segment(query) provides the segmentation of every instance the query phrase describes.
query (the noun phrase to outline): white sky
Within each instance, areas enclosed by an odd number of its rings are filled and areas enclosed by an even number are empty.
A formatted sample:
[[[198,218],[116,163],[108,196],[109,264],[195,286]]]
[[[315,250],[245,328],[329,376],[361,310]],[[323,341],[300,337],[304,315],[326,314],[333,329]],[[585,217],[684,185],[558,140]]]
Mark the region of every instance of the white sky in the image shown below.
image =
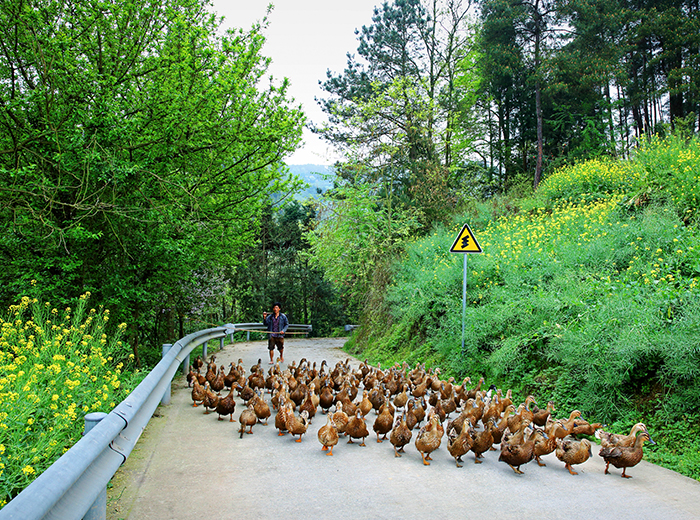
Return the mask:
[[[336,74],[345,70],[347,52],[356,54],[358,43],[354,30],[372,23],[373,6],[382,4],[384,0],[272,0],[274,6],[266,36],[267,40],[262,52],[273,59],[269,72],[277,78],[287,77],[290,81],[290,93],[303,107],[308,119],[318,124],[326,120],[325,115],[314,101],[314,97],[325,97],[317,81],[325,80],[327,68]],[[246,29],[264,16],[269,2],[265,0],[213,0],[213,10],[224,17],[225,27],[238,27]],[[308,130],[304,128],[303,147],[286,159],[288,164],[332,164],[336,158],[331,148]]]

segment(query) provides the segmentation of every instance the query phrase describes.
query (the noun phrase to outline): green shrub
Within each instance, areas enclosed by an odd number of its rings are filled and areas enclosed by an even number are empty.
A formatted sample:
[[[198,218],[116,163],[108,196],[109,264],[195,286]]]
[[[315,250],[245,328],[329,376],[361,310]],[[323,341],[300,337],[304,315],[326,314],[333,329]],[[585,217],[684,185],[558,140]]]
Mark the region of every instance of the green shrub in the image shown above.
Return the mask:
[[[83,416],[89,412],[110,410],[134,388],[140,379],[138,372],[124,372],[124,366],[130,366],[133,356],[117,335],[110,338],[104,333],[109,316],[109,310],[86,309],[90,293],[86,293],[79,300],[74,310],[70,308],[61,311],[26,297],[17,305],[11,306],[6,320],[0,320],[0,504],[4,505],[29,484],[79,439],[84,428]],[[122,324],[117,329],[121,333],[126,325]]]

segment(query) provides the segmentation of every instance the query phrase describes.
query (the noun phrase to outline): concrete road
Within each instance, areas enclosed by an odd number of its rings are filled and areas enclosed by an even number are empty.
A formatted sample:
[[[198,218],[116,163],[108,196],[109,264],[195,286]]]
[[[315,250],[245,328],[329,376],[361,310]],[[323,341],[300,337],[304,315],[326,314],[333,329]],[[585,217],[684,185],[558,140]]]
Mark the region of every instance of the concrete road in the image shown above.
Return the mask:
[[[544,459],[548,466],[539,468],[534,461],[521,468],[526,474],[517,476],[506,464],[497,461],[499,452],[487,452],[483,464],[474,464],[471,454],[464,457],[464,468],[457,468],[446,448],[446,436],[431,465],[424,467],[413,443],[417,430],[403,458],[395,458],[390,442],[378,444],[375,436],[367,438],[366,448],[340,440],[332,457],[326,455],[317,439],[317,431],[326,421],[320,411],[299,444],[288,435],[278,438],[273,415],[268,426],[256,424],[251,435],[238,436],[239,422],[217,421],[217,414],[204,415],[202,407],[194,408],[183,376],[173,382],[172,404],[158,409],[131,455],[112,481],[108,501],[108,518],[113,519],[306,519],[390,519],[401,518],[444,519],[448,518],[547,519],[700,519],[700,483],[673,472],[644,462],[628,470],[633,479],[621,479],[619,469],[607,476],[595,445],[593,458],[576,468],[580,475],[572,477],[552,453]],[[304,357],[320,363],[324,358],[331,366],[348,356],[341,350],[343,339],[287,339],[286,362]],[[265,342],[233,343],[217,354],[217,364],[243,359],[246,370],[267,353]],[[367,421],[371,433],[375,415],[372,411]],[[242,407],[239,399],[234,417],[238,419]]]

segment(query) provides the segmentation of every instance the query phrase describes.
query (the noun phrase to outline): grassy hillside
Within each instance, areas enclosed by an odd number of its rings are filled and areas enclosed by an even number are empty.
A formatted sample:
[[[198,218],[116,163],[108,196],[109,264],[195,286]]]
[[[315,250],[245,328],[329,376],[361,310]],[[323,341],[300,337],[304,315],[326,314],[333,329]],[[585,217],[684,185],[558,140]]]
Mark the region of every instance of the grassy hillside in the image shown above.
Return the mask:
[[[543,402],[554,399],[561,416],[578,407],[589,419],[608,423],[613,430],[624,431],[640,419],[646,420],[661,447],[649,457],[696,478],[700,477],[700,445],[691,439],[697,438],[700,407],[700,245],[696,216],[700,194],[700,143],[673,139],[645,143],[630,161],[590,161],[557,171],[544,181],[532,199],[480,203],[451,227],[437,229],[429,236],[411,243],[400,261],[391,266],[391,282],[381,304],[367,308],[361,328],[348,348],[377,362],[424,362],[456,377],[484,375],[488,382],[513,389],[521,398],[530,393]],[[461,349],[462,256],[448,252],[463,222],[469,222],[485,253],[468,257],[468,300],[465,348]]]

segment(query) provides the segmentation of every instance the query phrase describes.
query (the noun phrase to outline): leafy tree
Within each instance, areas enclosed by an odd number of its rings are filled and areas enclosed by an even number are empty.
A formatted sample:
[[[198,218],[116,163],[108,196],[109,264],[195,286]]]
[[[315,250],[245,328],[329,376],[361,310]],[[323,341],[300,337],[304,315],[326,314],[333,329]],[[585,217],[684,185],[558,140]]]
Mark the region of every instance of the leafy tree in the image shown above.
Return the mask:
[[[339,168],[340,172],[355,172],[344,179],[351,182],[367,182],[380,187],[387,205],[409,205],[423,210],[414,196],[430,175],[444,167],[448,172],[454,162],[455,136],[466,137],[457,130],[460,123],[461,95],[471,84],[458,79],[465,69],[460,67],[469,53],[472,39],[467,29],[467,6],[459,0],[437,1],[397,0],[375,9],[371,24],[358,31],[358,57],[348,55],[348,65],[342,74],[334,75],[329,71],[322,87],[330,96],[320,101],[322,107],[329,115],[330,125],[316,129],[327,139],[345,151],[351,164],[363,163],[362,176],[357,177],[355,167]],[[427,228],[436,212],[429,209],[423,216]]]
[[[541,178],[544,156],[544,117],[542,96],[547,76],[547,63],[557,44],[556,36],[561,30],[556,1],[552,0],[487,0],[482,3],[482,19],[489,30],[483,42],[487,46],[489,37],[497,41],[498,46],[494,53],[484,49],[495,57],[499,54],[507,53],[505,65],[498,65],[495,74],[501,76],[496,85],[505,83],[506,88],[516,70],[511,66],[524,67],[519,82],[519,87],[534,91],[534,100],[536,160],[533,184],[536,190]],[[525,98],[521,101],[529,104],[529,99]],[[520,113],[527,113],[522,108]],[[521,137],[526,134],[521,130]]]
[[[316,202],[317,214],[315,227],[306,235],[313,250],[313,262],[323,269],[326,277],[343,295],[347,315],[354,321],[358,320],[372,285],[376,280],[376,276],[420,226],[417,214],[409,210],[399,210],[383,204],[380,195],[366,183],[342,182]]]
[[[180,305],[202,273],[218,273],[255,233],[257,216],[271,194],[295,188],[278,173],[284,157],[298,145],[305,116],[288,100],[286,80],[276,84],[265,79],[270,60],[262,56],[264,21],[247,31],[222,31],[205,0],[169,0],[141,5],[121,2],[65,2],[11,0],[0,4],[0,191],[0,252],[10,261],[2,276],[0,300],[7,301],[27,290],[29,279],[38,279],[41,290],[52,293],[52,301],[65,300],[87,289],[131,324],[130,340],[138,356],[138,344],[157,330],[162,311]]]
[[[653,131],[662,116],[661,101],[664,96],[668,96],[668,120],[673,127],[676,121],[692,113],[698,115],[700,106],[698,65],[700,46],[700,7],[695,0],[673,0],[658,2],[640,0],[625,3],[631,14],[629,36],[632,47],[629,59],[629,84],[625,86],[629,91],[635,123],[639,135]]]
[[[518,42],[515,20],[518,15],[518,9],[512,2],[505,0],[489,0],[481,3],[481,21],[482,25],[478,40],[481,58],[479,64],[479,69],[482,76],[482,96],[488,99],[487,112],[490,119],[492,110],[491,104],[496,105],[493,109],[496,129],[490,133],[489,154],[491,160],[496,162],[499,175],[507,180],[512,177],[522,168],[517,165],[517,156],[527,154],[525,146],[518,154],[516,150],[516,139],[519,134],[524,134],[528,123],[524,116],[527,112],[524,101],[528,99],[526,85],[527,75],[523,50]]]
[[[262,221],[256,241],[240,254],[240,262],[230,277],[231,314],[226,316],[227,321],[256,321],[264,310],[270,310],[273,301],[281,302],[288,317],[295,322],[311,324],[315,335],[329,335],[334,327],[345,325],[345,314],[336,292],[323,275],[323,271],[314,263],[305,234],[310,227],[316,215],[312,202],[301,203],[293,199],[275,210],[270,204],[262,214]]]

